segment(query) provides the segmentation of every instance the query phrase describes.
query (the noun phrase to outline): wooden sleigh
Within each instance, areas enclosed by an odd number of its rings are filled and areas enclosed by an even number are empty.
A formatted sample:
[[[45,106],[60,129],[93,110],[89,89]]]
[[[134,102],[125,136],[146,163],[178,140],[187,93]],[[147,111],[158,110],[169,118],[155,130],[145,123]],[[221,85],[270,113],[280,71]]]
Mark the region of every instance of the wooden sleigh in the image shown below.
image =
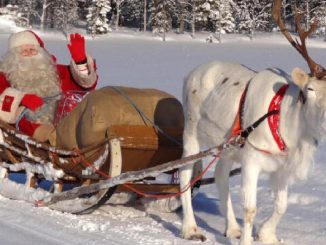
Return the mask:
[[[230,143],[225,143],[182,159],[182,140],[183,128],[158,128],[154,126],[136,125],[112,125],[107,130],[106,139],[102,142],[82,149],[68,150],[58,148],[46,143],[41,143],[26,135],[6,123],[0,121],[0,178],[6,179],[10,173],[17,172],[26,173],[25,188],[37,188],[39,183],[44,180],[50,181],[52,185],[47,196],[41,201],[35,200],[38,205],[44,205],[60,211],[81,214],[92,211],[108,201],[113,194],[119,192],[133,192],[142,195],[153,195],[178,199],[180,190],[178,181],[163,183],[159,183],[155,177],[164,173],[172,179],[173,175],[177,172],[179,167],[192,164],[207,156],[211,156],[225,149]],[[213,178],[207,178],[193,183],[192,188],[205,184],[210,184],[214,182]],[[179,200],[175,206],[164,209],[168,211],[174,211],[180,204]],[[239,168],[230,172],[231,176],[240,173]],[[73,205],[78,197],[78,206]],[[52,205],[58,203],[61,205]]]
[[[84,149],[69,151],[52,146],[46,143],[39,143],[32,138],[23,134],[11,126],[5,123],[0,121],[0,154],[2,171],[1,178],[6,178],[10,172],[26,172],[26,186],[36,188],[41,180],[47,180],[52,182],[53,186],[49,192],[61,193],[65,191],[65,185],[77,187],[86,187],[96,183],[100,183],[110,178],[126,173],[144,170],[157,167],[164,163],[175,160],[180,159],[182,154],[182,128],[163,128],[160,130],[150,126],[138,125],[115,125],[110,127],[107,131],[107,136],[105,141],[97,145],[88,147]],[[116,192],[133,192],[136,190],[140,193],[162,194],[179,192],[179,183],[155,183],[155,177],[150,177],[128,183],[128,185],[119,185],[102,189],[90,195],[84,195],[84,202],[76,209],[72,209],[59,208],[63,211],[75,213],[81,213],[94,209],[105,202]],[[177,169],[165,173],[172,176],[177,170]]]

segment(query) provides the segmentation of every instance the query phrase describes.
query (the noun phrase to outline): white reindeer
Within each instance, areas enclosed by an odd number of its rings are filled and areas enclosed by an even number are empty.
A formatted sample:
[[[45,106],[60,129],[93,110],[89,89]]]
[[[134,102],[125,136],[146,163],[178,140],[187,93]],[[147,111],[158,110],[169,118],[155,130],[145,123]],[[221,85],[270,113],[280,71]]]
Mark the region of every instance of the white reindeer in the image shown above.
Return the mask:
[[[313,62],[306,52],[305,39],[314,29],[316,24],[313,24],[310,30],[305,33],[300,27],[301,14],[296,14],[296,21],[301,43],[295,42],[285,28],[280,16],[281,0],[276,0],[273,9],[273,17],[281,28],[282,32],[307,61],[311,71],[311,76],[298,68],[293,69],[291,77],[279,69],[268,69],[257,73],[241,65],[217,62],[208,63],[200,66],[190,73],[185,82],[184,87],[183,103],[186,123],[183,137],[184,143],[184,156],[197,153],[201,150],[225,142],[230,136],[238,111],[241,111],[241,125],[243,129],[251,125],[264,115],[267,117],[247,138],[243,147],[239,149],[229,149],[223,152],[216,166],[215,177],[221,202],[221,212],[225,215],[226,225],[225,236],[232,238],[240,238],[240,244],[251,244],[253,224],[256,211],[256,197],[258,176],[262,171],[270,174],[271,183],[275,196],[274,211],[271,216],[260,228],[257,237],[263,243],[279,243],[276,233],[276,227],[287,206],[287,193],[288,185],[294,181],[306,177],[319,141],[326,135],[326,74],[325,69]],[[242,190],[244,214],[243,219],[244,225],[242,232],[236,220],[229,193],[229,174],[234,162],[242,163]],[[204,235],[199,231],[194,216],[191,201],[191,193],[188,191],[181,196],[183,214],[182,237],[186,239],[205,240]],[[189,184],[193,171],[192,167],[185,167],[180,169],[180,188],[183,189]],[[239,105],[241,96],[248,86],[243,106]],[[267,112],[278,108],[279,113],[266,116]]]

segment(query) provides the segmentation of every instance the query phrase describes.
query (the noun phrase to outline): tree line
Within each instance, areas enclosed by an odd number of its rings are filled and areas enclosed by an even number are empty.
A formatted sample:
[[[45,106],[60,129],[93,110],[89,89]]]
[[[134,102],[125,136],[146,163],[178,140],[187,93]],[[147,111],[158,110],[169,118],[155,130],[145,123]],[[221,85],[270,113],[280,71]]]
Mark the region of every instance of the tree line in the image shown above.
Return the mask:
[[[0,14],[11,14],[19,26],[46,29],[54,29],[67,32],[74,27],[84,28],[92,35],[101,35],[123,27],[137,28],[141,31],[149,31],[162,36],[163,41],[168,33],[172,31],[182,34],[186,32],[195,37],[197,31],[207,31],[211,37],[220,40],[221,34],[230,33],[240,33],[248,35],[252,38],[256,32],[270,32],[276,27],[271,17],[272,0],[266,0],[0,0],[1,8]],[[296,7],[305,13],[304,24],[307,28],[316,17],[319,21],[318,34],[326,36],[326,0],[283,0],[283,18],[290,31],[294,31],[295,26],[293,12]]]

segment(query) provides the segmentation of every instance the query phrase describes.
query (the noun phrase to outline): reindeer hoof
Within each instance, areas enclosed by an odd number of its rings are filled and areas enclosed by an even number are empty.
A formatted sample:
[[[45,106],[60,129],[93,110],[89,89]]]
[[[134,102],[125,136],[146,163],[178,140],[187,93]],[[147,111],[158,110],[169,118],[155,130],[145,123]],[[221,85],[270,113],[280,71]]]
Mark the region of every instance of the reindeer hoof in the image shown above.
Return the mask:
[[[193,234],[188,236],[183,236],[184,239],[195,241],[199,241],[203,242],[207,240],[207,239],[204,235],[200,233],[195,233],[197,234]]]
[[[236,227],[234,228],[230,228],[225,231],[224,236],[228,238],[231,238],[240,239],[241,235],[241,231],[240,227]]]
[[[183,229],[181,237],[188,240],[200,241],[204,242],[207,238],[199,231],[197,227],[195,228],[193,228],[189,230],[190,229]]]
[[[191,236],[190,235],[189,240],[192,240],[199,241],[203,242],[207,240],[207,239],[204,235],[200,234],[195,234]]]
[[[262,235],[263,234],[260,234],[255,237],[255,241],[258,241],[265,244],[275,244],[277,245],[284,244],[284,243],[283,239],[279,239],[274,235],[267,236],[266,234]]]
[[[235,228],[237,229],[228,229],[224,234],[225,237],[230,238],[240,239],[241,237],[241,229],[239,228]]]

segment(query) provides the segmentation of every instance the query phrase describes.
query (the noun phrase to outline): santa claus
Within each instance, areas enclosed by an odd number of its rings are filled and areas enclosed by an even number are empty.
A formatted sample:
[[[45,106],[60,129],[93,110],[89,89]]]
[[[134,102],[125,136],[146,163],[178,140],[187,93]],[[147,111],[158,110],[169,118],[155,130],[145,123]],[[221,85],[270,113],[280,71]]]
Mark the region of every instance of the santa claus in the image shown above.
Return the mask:
[[[53,124],[56,117],[61,116],[66,113],[67,107],[62,102],[74,97],[77,93],[83,93],[94,89],[97,82],[97,77],[95,65],[93,60],[85,51],[85,42],[84,37],[79,34],[74,34],[70,35],[70,42],[68,48],[71,54],[72,60],[70,66],[66,65],[56,64],[56,60],[54,56],[49,54],[45,48],[42,40],[33,31],[23,31],[11,35],[9,39],[9,48],[6,54],[2,58],[0,65],[0,119],[13,125],[23,132],[42,142],[46,141],[54,130]]]

